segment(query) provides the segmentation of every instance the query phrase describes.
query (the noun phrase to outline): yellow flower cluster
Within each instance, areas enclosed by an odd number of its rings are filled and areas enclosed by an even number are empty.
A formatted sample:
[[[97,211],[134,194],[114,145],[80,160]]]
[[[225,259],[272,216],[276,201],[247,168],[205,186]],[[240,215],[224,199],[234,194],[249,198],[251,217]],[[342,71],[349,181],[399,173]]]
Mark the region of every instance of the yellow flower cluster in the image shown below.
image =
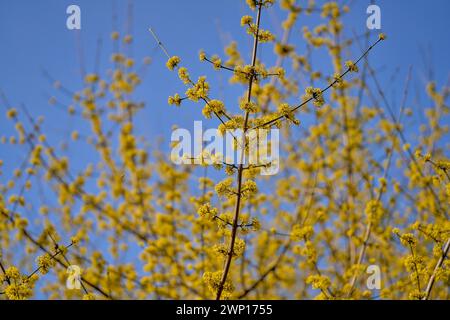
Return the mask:
[[[281,57],[285,57],[289,55],[290,53],[294,51],[295,47],[291,45],[280,43],[276,43],[274,47],[274,52]]]
[[[207,81],[206,82],[206,77],[202,76],[200,77],[199,77],[197,82],[190,88],[188,88],[186,92],[186,96],[191,100],[196,102],[200,99],[206,99],[208,95],[209,91],[209,85]]]
[[[302,227],[301,225],[297,224],[293,226],[291,233],[291,239],[294,241],[300,241],[310,239],[314,232],[314,230],[312,226],[306,226]]]
[[[205,61],[206,57],[206,54],[202,49],[199,53],[199,60],[201,61]]]
[[[311,275],[306,279],[306,283],[311,285],[313,289],[318,289],[325,290],[329,287],[331,283],[328,277],[319,275]]]
[[[19,270],[15,267],[10,267],[6,269],[2,278],[0,275],[0,279],[4,282],[9,282],[5,289],[5,294],[8,299],[13,300],[24,300],[30,298],[33,294],[34,285],[38,278],[36,274],[30,277],[20,274]]]
[[[365,212],[369,220],[373,222],[374,223],[379,221],[383,216],[384,211],[381,203],[377,200],[370,200],[366,205]]]
[[[252,180],[248,180],[244,182],[242,186],[242,191],[241,191],[244,198],[248,198],[254,195],[258,192],[258,189],[256,183]]]
[[[167,68],[172,71],[173,70],[178,66],[181,61],[181,59],[177,56],[171,56],[173,57],[169,58],[166,64]]]
[[[16,117],[17,117],[17,110],[14,108],[12,108],[8,110],[7,113],[7,117],[8,119],[12,119]]]
[[[291,121],[293,124],[297,125],[301,124],[299,120],[295,118],[293,111],[292,113],[292,109],[287,103],[283,103],[278,106],[278,111],[281,115],[282,116]]]
[[[325,101],[323,97],[323,94],[321,89],[319,88],[307,87],[305,90],[306,96],[308,99],[311,98],[313,99],[313,103],[316,107],[320,107],[324,105]]]
[[[191,83],[191,82],[188,71],[187,70],[185,67],[180,67],[178,71],[178,75],[180,79],[183,83],[187,85],[187,84]]]
[[[353,61],[349,60],[345,62],[345,64],[349,71],[351,72],[355,72],[355,73],[359,71],[358,67]]]
[[[172,105],[178,106],[180,105],[182,100],[180,96],[178,95],[180,94],[176,94],[173,96],[169,96],[168,101],[169,104]]]
[[[85,81],[87,83],[95,83],[99,81],[99,76],[96,74],[88,74],[87,76],[86,74]]]
[[[253,18],[250,16],[246,15],[241,18],[241,26],[251,25],[249,24],[253,23]]]
[[[417,243],[417,240],[415,236],[411,233],[400,234],[400,230],[398,228],[394,228],[392,231],[394,234],[398,236],[401,242],[404,246],[408,246],[415,247]]]
[[[36,260],[40,273],[43,275],[47,274],[51,268],[55,265],[55,260],[49,254],[45,254],[43,255],[38,257]]]
[[[213,114],[220,114],[225,111],[225,107],[222,101],[218,100],[209,100],[211,101],[207,101],[202,111],[203,115],[207,118],[211,118]]]
[[[218,196],[232,196],[235,192],[236,191],[232,190],[233,179],[231,178],[227,178],[216,184],[215,189],[216,192]]]
[[[274,41],[275,39],[275,37],[271,32],[267,30],[263,30],[259,29],[257,33],[256,29],[257,30],[256,26],[252,24],[252,25],[249,26],[247,30],[247,33],[258,37],[258,41],[262,43]]]
[[[212,58],[212,62],[215,70],[220,70],[222,66],[222,60],[217,56],[213,56]]]
[[[212,206],[208,203],[206,203],[199,207],[198,212],[199,216],[204,219],[209,220],[214,220],[218,215],[218,211],[216,208],[210,207]]]
[[[256,103],[251,101],[249,102],[248,102],[245,100],[241,100],[240,105],[239,105],[241,110],[245,111],[249,113],[255,113],[259,112],[260,109]]]
[[[203,280],[208,286],[208,287],[213,294],[216,294],[219,288],[221,281],[222,276],[222,272],[220,271],[216,271],[218,272],[205,272],[203,276]],[[235,288],[231,281],[232,280],[227,279],[227,280],[224,284],[223,288],[223,292],[224,298],[229,298],[233,292]]]

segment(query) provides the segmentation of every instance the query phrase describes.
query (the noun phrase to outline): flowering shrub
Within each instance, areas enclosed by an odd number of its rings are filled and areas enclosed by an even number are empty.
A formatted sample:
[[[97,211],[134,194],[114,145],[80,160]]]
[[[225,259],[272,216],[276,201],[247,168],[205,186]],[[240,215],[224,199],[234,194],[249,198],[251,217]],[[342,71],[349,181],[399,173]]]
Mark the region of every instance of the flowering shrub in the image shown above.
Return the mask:
[[[168,104],[181,108],[200,103],[206,121],[219,120],[218,130],[241,129],[244,135],[249,129],[278,127],[282,132],[283,155],[278,175],[267,177],[259,175],[262,166],[224,163],[213,167],[176,166],[162,153],[151,154],[135,128],[135,117],[145,105],[132,97],[141,82],[134,60],[119,51],[112,55],[113,70],[105,76],[92,74],[85,75],[85,87],[75,93],[55,81],[56,89],[71,96],[72,102],[67,111],[71,116],[83,118],[90,130],[70,134],[74,143],[85,143],[95,155],[96,163],[86,163],[83,171],[74,171],[72,161],[48,142],[42,128],[43,119],[33,119],[24,107],[7,106],[6,116],[15,124],[16,134],[3,138],[4,148],[22,147],[28,156],[7,181],[3,171],[0,198],[0,297],[17,300],[35,297],[38,289],[51,298],[113,299],[275,299],[279,298],[354,299],[396,298],[403,299],[448,299],[450,228],[448,214],[450,201],[450,162],[446,157],[444,146],[449,129],[442,120],[448,113],[448,87],[439,88],[433,81],[425,88],[432,104],[424,110],[424,120],[412,139],[402,122],[413,112],[404,105],[393,107],[386,96],[367,55],[390,41],[383,33],[351,61],[343,52],[358,40],[344,40],[342,17],[351,10],[332,1],[320,7],[312,2],[305,8],[293,0],[281,0],[279,4],[286,13],[281,38],[264,29],[265,10],[274,4],[274,0],[247,0],[249,14],[242,17],[240,23],[254,44],[248,63],[234,41],[226,47],[224,57],[200,51],[199,59],[219,72],[230,73],[230,84],[243,86],[243,96],[231,103],[212,97],[213,84],[195,70],[189,70],[180,57],[172,56],[152,31],[167,58],[166,67],[181,79],[179,92],[168,97]],[[310,50],[325,49],[333,65],[327,76],[313,69],[310,56],[300,52],[288,40],[301,15],[320,14],[324,22],[313,30],[302,28],[304,40]],[[367,290],[365,269],[374,263],[381,268],[382,288],[376,291]],[[66,289],[67,268],[71,265],[81,265],[81,290]],[[33,194],[39,193],[42,183],[52,190],[58,204],[49,207],[43,199],[37,209]],[[271,47],[277,57],[276,64],[271,67],[257,57],[260,46]],[[114,42],[132,43],[132,37],[115,31],[111,37]],[[248,142],[244,137],[235,147],[248,154]],[[362,95],[370,99],[370,105],[362,104]],[[303,118],[314,119],[309,126],[303,124]],[[374,81],[375,88],[367,85],[368,78]],[[405,86],[405,100],[408,93],[408,80]],[[217,170],[220,180],[210,170]],[[298,75],[309,84],[304,86]]]

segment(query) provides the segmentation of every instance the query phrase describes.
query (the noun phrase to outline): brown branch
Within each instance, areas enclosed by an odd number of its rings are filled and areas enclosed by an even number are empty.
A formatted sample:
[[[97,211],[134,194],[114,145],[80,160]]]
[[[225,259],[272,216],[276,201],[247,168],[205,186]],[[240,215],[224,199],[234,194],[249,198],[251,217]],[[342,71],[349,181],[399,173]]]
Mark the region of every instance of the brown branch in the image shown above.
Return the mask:
[[[244,142],[242,146],[241,159],[240,163],[237,176],[238,187],[236,203],[230,240],[227,256],[222,274],[221,280],[219,284],[216,296],[216,300],[220,300],[224,286],[226,282],[228,275],[231,263],[233,257],[234,247],[235,242],[237,233],[241,202],[242,197],[241,194],[242,185],[243,165],[243,158],[245,151],[245,136],[247,129],[249,117],[249,113],[248,110],[245,114],[244,129],[242,135],[242,141]],[[261,15],[261,11],[262,7],[261,3],[259,3],[257,12],[256,33],[254,40],[252,56],[252,68],[254,68],[256,64],[257,51],[258,45],[258,38]],[[248,92],[247,97],[247,102],[251,101],[253,81],[253,76],[251,76],[249,80]]]
[[[433,273],[430,277],[426,288],[425,291],[425,296],[422,300],[428,300],[431,294],[431,292],[436,280],[436,276],[438,271],[442,266],[442,265],[446,258],[449,251],[450,245],[450,239],[448,239],[444,247],[443,252],[436,265],[434,269]]]

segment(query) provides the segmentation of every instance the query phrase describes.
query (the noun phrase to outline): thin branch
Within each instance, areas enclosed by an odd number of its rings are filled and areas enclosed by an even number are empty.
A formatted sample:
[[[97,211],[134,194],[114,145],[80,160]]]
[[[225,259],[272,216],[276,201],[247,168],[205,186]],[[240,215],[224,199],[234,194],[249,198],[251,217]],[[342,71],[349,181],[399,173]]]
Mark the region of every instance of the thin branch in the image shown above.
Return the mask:
[[[170,56],[164,45],[160,40],[152,28],[149,28],[149,30],[157,43],[163,51],[167,57],[169,60],[170,58]]]
[[[347,68],[345,72],[344,72],[332,82],[327,86],[321,90],[320,94],[322,94],[329,90],[332,87],[337,83],[350,72],[350,68]],[[256,129],[258,128],[267,126],[272,124],[280,120],[282,121],[282,120],[286,119],[285,115],[282,115],[277,117],[262,124],[254,126],[252,129]],[[383,39],[379,38],[376,42],[369,47],[356,61],[353,65],[356,65]],[[293,113],[304,106],[308,103],[315,99],[313,98],[315,97],[311,97],[309,98],[290,110],[290,113]]]
[[[448,239],[443,249],[443,252],[436,265],[432,274],[429,279],[428,283],[425,290],[425,296],[422,300],[428,300],[431,294],[431,292],[436,280],[436,276],[439,270],[442,266],[448,254],[450,246],[450,239]]]
[[[242,146],[241,159],[237,175],[238,191],[232,228],[227,256],[222,274],[221,280],[218,287],[216,298],[216,300],[220,300],[224,286],[227,280],[230,267],[233,256],[235,242],[237,233],[238,225],[239,213],[240,215],[241,199],[242,180],[243,172],[243,158],[245,151],[245,136],[247,129],[249,117],[249,113],[248,110],[245,114],[244,126],[242,136],[243,145]],[[257,51],[258,45],[258,38],[261,16],[262,5],[259,3],[257,12],[256,33],[254,39],[252,57],[252,68],[254,68],[256,64]],[[253,76],[249,78],[249,83],[247,95],[247,102],[251,101],[253,81]]]

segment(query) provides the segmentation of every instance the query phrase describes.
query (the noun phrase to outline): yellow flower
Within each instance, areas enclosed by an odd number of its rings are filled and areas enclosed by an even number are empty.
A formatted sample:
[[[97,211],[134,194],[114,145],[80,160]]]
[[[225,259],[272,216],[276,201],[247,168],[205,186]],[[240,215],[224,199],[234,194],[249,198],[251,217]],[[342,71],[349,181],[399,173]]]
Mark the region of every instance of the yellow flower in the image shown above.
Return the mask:
[[[314,231],[312,226],[307,226],[303,227],[300,225],[296,224],[293,228],[291,234],[291,239],[294,241],[299,241],[303,240],[308,239],[312,236]]]
[[[15,118],[17,115],[17,110],[13,108],[12,108],[8,110],[7,113],[7,117],[10,119]]]
[[[182,100],[180,96],[178,95],[180,94],[176,94],[173,96],[169,96],[168,101],[169,104],[172,105],[178,106],[180,105]]]
[[[184,84],[189,84],[191,82],[189,76],[189,72],[188,74],[187,68],[183,67],[180,67],[178,71],[178,75],[180,79],[181,80],[182,80]]]
[[[409,143],[407,143],[403,145],[403,150],[406,151],[410,150],[411,146]]]
[[[71,243],[75,245],[79,243],[79,241],[80,241],[78,237],[75,236],[71,238]]]
[[[400,239],[401,243],[405,246],[409,245],[413,247],[417,244],[417,240],[412,233],[406,233],[402,235],[401,234]]]
[[[215,190],[219,197],[220,196],[228,196],[234,193],[231,187],[233,183],[233,179],[231,178],[226,178],[220,182],[215,186]]]
[[[222,63],[221,59],[217,58],[219,57],[215,57],[212,59],[213,65],[215,70],[219,70],[221,67]]]
[[[218,210],[210,205],[211,204],[207,203],[199,207],[198,211],[197,211],[200,217],[207,220],[213,220],[217,215],[218,217]]]
[[[261,224],[259,220],[255,217],[252,219],[251,226],[253,231],[259,231],[261,228]]]
[[[199,59],[200,61],[204,61],[206,58],[206,54],[202,49],[199,53]]]
[[[355,74],[359,70],[357,66],[353,61],[349,60],[348,62],[347,60],[345,64],[346,66],[350,72],[355,72]]]
[[[257,4],[257,0],[246,0],[247,5],[251,8],[250,9],[254,10],[255,9]]]
[[[98,81],[99,79],[98,75],[96,74],[88,74],[87,76],[86,74],[85,81],[87,83],[94,83]]]
[[[52,267],[55,265],[55,261],[49,254],[45,254],[43,255],[38,257],[37,260],[36,259],[39,269],[39,270],[42,275],[47,274],[51,267]]]
[[[288,56],[292,51],[293,53],[294,48],[293,46],[286,44],[279,43],[276,43],[274,47],[274,52],[282,57]]]
[[[120,39],[119,38],[119,34],[116,30],[115,32],[112,32],[111,35],[111,39],[116,40]]]
[[[178,56],[171,56],[173,57],[169,58],[166,64],[167,68],[172,71],[173,69],[177,67],[181,60],[180,59]]]
[[[13,266],[6,269],[5,274],[6,277],[11,280],[16,280],[20,279],[20,273],[18,269],[15,267]]]
[[[305,91],[307,98],[313,98],[313,103],[316,107],[320,107],[324,105],[325,101],[323,97],[323,94],[321,89],[319,88],[307,87],[305,90]]]
[[[254,195],[259,191],[255,182],[251,180],[248,180],[244,182],[242,186],[242,195],[246,198],[250,197],[250,196]]]
[[[130,68],[132,68],[134,65],[134,60],[130,58],[129,58],[127,59],[126,59],[125,63],[125,67]]]
[[[328,277],[320,275],[311,275],[306,279],[306,283],[309,284],[311,284],[313,289],[319,289],[324,290],[328,288],[331,284],[331,283]]]
[[[211,118],[214,113],[219,114],[225,110],[225,108],[223,102],[219,100],[212,100],[208,102],[207,102],[204,107],[202,111],[203,115],[207,118]]]
[[[203,276],[203,280],[208,286],[212,293],[216,293],[218,289],[221,282],[222,275],[222,271],[218,271],[216,272],[205,272]],[[228,278],[225,283],[223,287],[223,292],[225,297],[229,296],[234,290],[234,286],[231,280]]]
[[[206,77],[202,76],[201,76],[195,84],[190,88],[186,91],[186,96],[191,100],[196,102],[200,99],[204,99],[207,97],[209,90],[209,84],[210,83],[206,82]]]
[[[375,222],[379,221],[381,218],[384,212],[383,208],[380,202],[376,200],[371,200],[366,204],[365,213],[370,221]],[[381,183],[383,187],[383,182],[381,182]]]
[[[251,113],[255,113],[259,111],[259,107],[256,103],[252,102],[253,101],[248,102],[245,100],[241,100],[240,107],[242,110]]]
[[[79,135],[78,131],[73,131],[71,134],[71,136],[72,140],[76,141],[77,139],[78,141]]]
[[[253,22],[253,18],[250,16],[246,15],[241,18],[241,26],[243,26],[251,24]]]
[[[82,300],[95,300],[95,295],[94,295],[90,293],[86,294],[84,294],[82,298]]]
[[[265,42],[270,42],[275,40],[275,37],[270,31],[266,30],[260,30],[258,34],[258,38],[260,42],[264,43]]]

